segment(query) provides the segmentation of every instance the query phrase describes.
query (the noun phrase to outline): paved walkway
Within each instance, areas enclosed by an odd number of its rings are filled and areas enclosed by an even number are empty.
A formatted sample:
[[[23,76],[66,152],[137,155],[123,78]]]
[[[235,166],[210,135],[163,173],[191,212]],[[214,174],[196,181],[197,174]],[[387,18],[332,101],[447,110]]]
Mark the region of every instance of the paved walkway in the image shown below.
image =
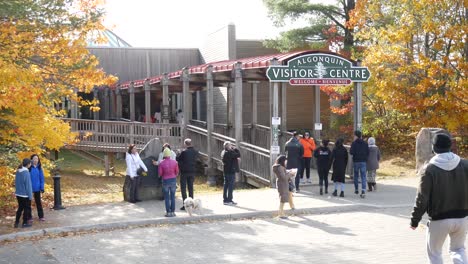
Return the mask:
[[[234,200],[239,204],[235,206],[227,206],[222,204],[222,193],[197,194],[195,191],[196,198],[201,198],[203,205],[203,209],[195,213],[195,217],[189,217],[187,213],[178,209],[182,206],[182,201],[177,197],[176,213],[178,217],[172,218],[164,217],[165,212],[164,201],[146,201],[134,204],[124,202],[95,205],[69,207],[65,210],[53,211],[46,211],[46,222],[35,221],[32,228],[24,229],[12,229],[14,219],[11,217],[11,224],[0,226],[0,241],[23,237],[36,236],[71,231],[120,228],[136,225],[184,223],[194,221],[232,219],[257,218],[267,218],[275,215],[278,208],[278,194],[276,189],[258,189],[256,190],[240,190],[234,192]],[[353,193],[354,187],[350,181],[346,186],[344,198],[335,197],[331,196],[332,186],[328,195],[318,195],[318,186],[310,184],[302,187],[300,193],[296,193],[294,198],[296,209],[296,214],[318,214],[349,211],[357,211],[372,208],[397,208],[404,207],[409,209],[413,203],[416,190],[417,178],[405,178],[392,180],[383,180],[378,183],[378,192],[370,192],[364,200]]]

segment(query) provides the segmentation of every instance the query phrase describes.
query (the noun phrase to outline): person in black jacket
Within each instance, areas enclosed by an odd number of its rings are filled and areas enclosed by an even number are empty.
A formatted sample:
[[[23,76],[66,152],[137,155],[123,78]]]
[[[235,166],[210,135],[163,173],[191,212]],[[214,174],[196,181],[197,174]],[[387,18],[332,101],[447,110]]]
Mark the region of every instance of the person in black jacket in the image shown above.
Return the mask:
[[[196,170],[196,165],[199,153],[192,145],[191,139],[187,138],[184,141],[185,148],[176,159],[179,165],[179,169],[181,174],[180,179],[181,192],[183,201],[187,198],[186,190],[188,186],[189,197],[194,198],[194,191],[193,187]],[[181,206],[180,210],[185,210],[185,206]]]
[[[343,145],[344,140],[341,138],[336,141],[335,146],[333,150],[330,162],[332,165],[333,171],[332,176],[332,180],[334,183],[334,189],[333,196],[337,196],[338,186],[341,186],[341,190],[340,197],[344,197],[344,192],[345,174],[348,161],[348,151]]]
[[[236,205],[237,203],[233,201],[233,193],[235,178],[235,173],[240,171],[239,167],[240,153],[239,149],[238,149],[227,140],[224,144],[224,149],[221,154],[222,159],[223,163],[224,178],[223,199],[223,205]]]
[[[325,185],[325,192],[327,195],[328,191],[328,174],[330,167],[330,162],[331,152],[329,148],[328,149],[329,139],[325,139],[321,141],[321,146],[314,151],[314,156],[317,160],[317,168],[319,177],[320,195],[323,195],[323,185]]]
[[[365,191],[367,186],[366,171],[366,165],[369,153],[369,148],[367,143],[362,140],[362,135],[361,131],[356,130],[354,134],[355,134],[354,138],[355,138],[351,146],[350,153],[353,157],[354,180],[355,194],[359,194],[359,176],[360,174],[362,187],[361,198],[365,198]]]
[[[429,221],[427,225],[426,238],[427,252],[430,263],[443,263],[442,253],[443,245],[448,235],[450,237],[449,250],[451,259],[453,263],[468,263],[468,259],[465,250],[466,237],[468,229],[468,161],[451,152],[451,140],[450,136],[444,133],[437,133],[432,140],[432,147],[433,151],[436,155],[430,159],[418,173],[421,177],[411,218],[410,226],[413,230],[416,229],[424,214],[427,213],[429,217]]]
[[[297,169],[297,171],[295,179],[295,188],[296,192],[300,191],[299,185],[300,179],[299,174],[300,176],[300,171],[302,171],[302,163],[304,151],[304,149],[302,145],[299,140],[299,136],[300,137],[298,132],[294,132],[292,138],[286,142],[285,146],[285,150],[287,154],[287,159],[288,161],[286,165],[286,169]]]

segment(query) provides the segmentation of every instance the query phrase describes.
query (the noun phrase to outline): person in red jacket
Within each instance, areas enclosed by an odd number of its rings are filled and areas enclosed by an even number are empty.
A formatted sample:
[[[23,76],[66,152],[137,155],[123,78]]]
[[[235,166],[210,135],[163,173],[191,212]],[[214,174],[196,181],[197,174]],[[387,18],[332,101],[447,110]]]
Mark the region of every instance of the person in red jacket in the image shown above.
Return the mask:
[[[306,131],[303,138],[301,138],[300,142],[302,145],[304,149],[303,159],[302,166],[302,171],[300,175],[301,184],[305,183],[304,179],[303,181],[304,169],[306,173],[306,179],[307,183],[311,183],[310,175],[310,171],[312,155],[313,151],[316,149],[316,145],[314,139],[310,137],[310,133]]]

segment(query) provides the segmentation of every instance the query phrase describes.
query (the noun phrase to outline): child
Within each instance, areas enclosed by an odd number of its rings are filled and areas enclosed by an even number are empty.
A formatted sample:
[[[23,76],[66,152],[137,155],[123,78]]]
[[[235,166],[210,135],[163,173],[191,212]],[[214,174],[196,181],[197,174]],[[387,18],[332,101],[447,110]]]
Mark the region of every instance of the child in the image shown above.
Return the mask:
[[[314,151],[314,156],[317,160],[317,168],[319,176],[320,194],[321,195],[323,195],[323,186],[325,183],[325,192],[327,195],[328,191],[328,174],[330,166],[330,162],[331,152],[328,147],[329,142],[328,138],[321,141],[321,146]]]
[[[367,159],[366,167],[367,173],[367,177],[368,191],[371,192],[372,190],[376,191],[376,171],[379,167],[380,156],[380,152],[379,148],[375,145],[375,138],[371,137],[368,139],[369,151],[369,155]]]
[[[18,208],[16,213],[16,217],[14,227],[18,228],[21,215],[23,212],[23,222],[22,227],[24,228],[33,226],[28,222],[31,212],[32,188],[30,174],[28,169],[30,168],[31,164],[31,159],[25,158],[22,163],[18,168],[15,178],[15,189],[16,187],[15,193],[18,203]]]
[[[338,186],[341,186],[341,190],[340,197],[344,197],[344,190],[345,174],[348,161],[348,151],[343,145],[344,140],[340,138],[336,141],[335,146],[332,152],[330,163],[332,164],[333,168],[332,180],[334,183],[335,189],[332,196],[337,196]]]

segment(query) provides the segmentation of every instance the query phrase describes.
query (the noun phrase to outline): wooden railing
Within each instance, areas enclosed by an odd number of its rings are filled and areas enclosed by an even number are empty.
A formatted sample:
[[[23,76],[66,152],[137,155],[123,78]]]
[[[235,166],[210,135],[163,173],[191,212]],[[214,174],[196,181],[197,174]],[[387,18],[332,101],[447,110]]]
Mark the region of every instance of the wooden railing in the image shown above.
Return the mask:
[[[268,186],[270,185],[270,180],[271,176],[270,171],[270,150],[266,149],[244,142],[242,142],[239,148],[241,153],[241,160],[240,165],[242,173],[248,177],[253,177],[256,181]]]
[[[125,152],[128,148],[128,144],[134,144],[141,148],[149,141],[154,138],[159,138],[162,142],[166,142],[177,148],[182,148],[182,143],[181,126],[178,124],[161,124],[133,122],[111,121],[76,119],[68,119],[62,119],[71,125],[71,131],[78,133],[76,143],[71,145],[66,145],[67,148],[92,151],[117,152]]]

